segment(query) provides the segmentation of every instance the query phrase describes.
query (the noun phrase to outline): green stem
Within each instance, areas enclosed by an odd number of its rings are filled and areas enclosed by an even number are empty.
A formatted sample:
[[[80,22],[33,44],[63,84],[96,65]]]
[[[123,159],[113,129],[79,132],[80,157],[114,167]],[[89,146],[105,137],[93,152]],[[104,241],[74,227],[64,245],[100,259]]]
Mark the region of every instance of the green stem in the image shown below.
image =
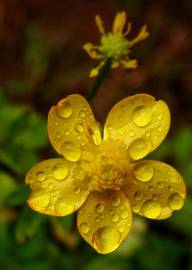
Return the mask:
[[[88,101],[92,100],[94,96],[95,96],[99,89],[103,81],[111,66],[112,62],[111,58],[108,58],[105,62],[105,63],[101,69],[93,85],[89,90],[86,96],[86,98]]]

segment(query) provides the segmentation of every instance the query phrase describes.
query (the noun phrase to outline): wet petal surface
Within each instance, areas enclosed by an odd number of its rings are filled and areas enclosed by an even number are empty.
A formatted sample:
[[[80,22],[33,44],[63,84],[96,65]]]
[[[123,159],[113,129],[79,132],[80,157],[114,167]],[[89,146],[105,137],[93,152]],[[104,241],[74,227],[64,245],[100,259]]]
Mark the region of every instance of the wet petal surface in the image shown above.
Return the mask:
[[[132,220],[132,216],[130,206],[128,201],[124,194],[119,191],[115,191],[110,190],[103,192],[93,191],[83,206],[79,209],[78,214],[77,222],[79,230],[82,236],[89,244],[95,248],[97,252],[104,254],[109,253],[116,249],[125,238],[129,232],[131,228]]]
[[[169,165],[162,162],[149,160],[142,160],[144,161],[135,162],[132,169],[128,173],[126,182],[122,189],[128,198],[131,204],[132,211],[148,218],[155,219],[163,219],[167,218],[171,215],[174,210],[179,210],[183,205],[185,199],[186,193],[185,185],[181,176],[174,168]]]
[[[93,114],[89,105],[87,101],[80,95],[75,94],[69,96],[62,100],[55,106],[51,108],[49,113],[48,120],[48,132],[49,138],[53,146],[59,154],[62,154],[68,161],[75,162],[81,160],[86,156],[93,154],[94,150],[97,145],[101,143],[101,135],[99,127],[97,123],[94,118]]]
[[[138,160],[144,157],[149,153],[159,146],[167,134],[170,126],[170,115],[169,110],[166,104],[162,101],[155,101],[154,97],[146,94],[139,94],[124,99],[116,104],[112,109],[109,114],[106,121],[104,131],[104,140],[116,140],[121,142],[126,145],[128,152],[129,158],[132,160]]]
[[[69,214],[73,212],[79,208],[85,201],[89,195],[88,188],[89,183],[87,179],[87,173],[82,169],[80,165],[72,162],[67,161],[61,158],[57,158],[53,159],[49,159],[39,163],[31,169],[28,173],[26,177],[26,182],[30,187],[32,191],[28,199],[28,203],[30,207],[34,210],[44,214],[58,216],[64,216]]]

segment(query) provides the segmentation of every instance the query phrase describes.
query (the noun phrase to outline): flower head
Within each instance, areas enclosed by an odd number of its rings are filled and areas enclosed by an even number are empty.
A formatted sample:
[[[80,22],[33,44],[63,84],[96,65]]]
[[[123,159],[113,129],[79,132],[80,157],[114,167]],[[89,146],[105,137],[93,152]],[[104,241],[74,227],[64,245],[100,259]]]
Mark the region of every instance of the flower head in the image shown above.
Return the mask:
[[[173,211],[181,208],[184,202],[186,192],[184,183],[179,173],[171,166],[159,161],[141,159],[158,147],[167,134],[170,124],[170,114],[167,105],[162,101],[156,101],[152,96],[145,94],[134,95],[124,99],[115,105],[110,112],[105,123],[103,139],[98,124],[95,120],[88,103],[82,96],[75,94],[67,97],[51,108],[48,118],[48,130],[49,138],[53,146],[63,157],[50,159],[40,162],[29,171],[26,177],[26,183],[30,185],[32,191],[28,201],[29,207],[41,213],[56,216],[64,216],[78,210],[77,225],[82,236],[97,252],[105,254],[114,251],[127,236],[131,228],[132,220],[132,212],[151,219],[164,219],[170,217]]]
[[[126,24],[126,15],[125,11],[122,12],[118,12],[115,17],[112,28],[112,32],[106,33],[103,24],[101,17],[98,14],[95,18],[96,24],[101,35],[100,45],[94,45],[90,43],[85,44],[83,47],[90,57],[94,59],[102,59],[101,63],[95,68],[91,70],[90,75],[92,77],[97,76],[100,69],[105,63],[106,59],[110,58],[112,61],[112,67],[115,68],[120,65],[126,68],[137,68],[137,60],[135,59],[130,60],[129,56],[132,46],[148,37],[149,33],[148,33],[146,25],[142,27],[139,33],[134,39],[130,40],[125,37],[130,33],[131,29],[131,23]],[[125,26],[126,30],[124,31]]]

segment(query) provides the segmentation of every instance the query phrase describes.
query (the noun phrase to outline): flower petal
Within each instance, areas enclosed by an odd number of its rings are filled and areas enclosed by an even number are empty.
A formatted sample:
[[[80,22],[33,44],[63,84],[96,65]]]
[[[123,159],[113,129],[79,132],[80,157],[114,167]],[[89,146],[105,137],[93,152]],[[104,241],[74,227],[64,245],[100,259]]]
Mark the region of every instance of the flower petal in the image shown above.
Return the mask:
[[[104,34],[105,32],[105,31],[102,18],[101,19],[100,15],[96,15],[95,18],[95,22],[98,29],[101,34]]]
[[[140,215],[153,219],[163,219],[167,218],[171,215],[174,210],[179,210],[183,205],[186,194],[186,190],[185,185],[181,176],[174,168],[169,165],[162,162],[150,160],[142,160],[144,161],[139,161],[132,164],[133,165],[132,170],[128,172],[127,179],[124,186],[122,188],[129,199],[132,207],[133,212],[137,213]]]
[[[123,193],[119,191],[106,190],[105,192],[96,192],[91,193],[89,197],[83,206],[79,209],[78,214],[77,220],[78,228],[82,236],[89,244],[95,248],[97,252],[104,254],[109,253],[115,250],[125,238],[129,232],[131,228],[132,219],[132,215],[129,203],[127,199]]]
[[[126,23],[126,12],[124,11],[120,12],[119,11],[116,15],[113,23],[112,32],[117,33],[122,33]]]
[[[82,169],[80,165],[65,160],[61,158],[55,158],[40,162],[29,171],[26,177],[25,181],[31,187],[32,192],[28,200],[29,206],[34,210],[44,214],[58,216],[64,216],[69,214],[75,211],[84,203],[87,198],[89,194],[88,189],[87,173]]]
[[[49,113],[48,120],[48,130],[49,138],[52,144],[56,151],[64,156],[68,161],[76,162],[80,160],[89,159],[93,158],[94,156],[93,152],[96,147],[101,141],[101,133],[97,122],[96,122],[90,107],[87,101],[80,95],[75,94],[69,96],[62,100],[55,106],[51,108]]]
[[[166,136],[170,126],[170,113],[166,103],[160,100],[155,102],[155,98],[150,95],[144,94],[138,94],[124,99],[119,102],[113,107],[108,116],[105,124],[104,133],[104,140],[113,140],[120,141],[125,144],[128,150],[129,157],[133,160],[137,160],[145,156],[159,146],[159,145]]]
[[[96,46],[91,43],[85,43],[87,44],[83,45],[83,48],[87,53],[90,57],[90,58],[95,59],[101,59],[104,57],[99,53],[98,48],[98,46]]]

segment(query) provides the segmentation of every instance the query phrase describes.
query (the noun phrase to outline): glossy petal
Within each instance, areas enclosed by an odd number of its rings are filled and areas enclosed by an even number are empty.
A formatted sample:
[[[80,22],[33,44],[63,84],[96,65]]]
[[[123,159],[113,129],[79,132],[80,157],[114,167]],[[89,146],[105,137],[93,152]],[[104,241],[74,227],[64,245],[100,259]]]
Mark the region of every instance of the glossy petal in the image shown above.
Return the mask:
[[[85,203],[78,212],[78,216],[77,220],[78,228],[82,236],[89,244],[95,248],[97,252],[104,254],[109,253],[116,249],[126,237],[130,230],[132,221],[132,216],[130,207],[129,203],[127,199],[123,193],[119,191],[106,190],[105,192],[93,192],[89,197]]]
[[[83,170],[79,164],[73,163],[61,158],[56,158],[43,161],[34,166],[28,173],[26,177],[26,182],[30,187],[32,191],[28,201],[29,206],[34,210],[44,214],[58,216],[64,216],[69,214],[75,211],[84,203],[86,199],[89,194],[88,190],[88,186],[87,173]]]
[[[126,15],[125,11],[121,12],[118,12],[116,15],[113,23],[112,32],[117,33],[122,33],[126,23]]]
[[[185,185],[181,176],[174,168],[169,165],[162,162],[150,160],[145,160],[141,161],[132,163],[132,170],[129,170],[125,184],[122,189],[130,201],[133,212],[137,213],[143,216],[153,219],[163,219],[167,218],[171,215],[174,210],[179,210],[183,205],[186,193]]]
[[[88,159],[88,160],[94,158],[94,150],[101,141],[101,135],[100,130],[98,124],[95,120],[93,114],[89,105],[87,101],[80,95],[75,94],[69,96],[62,100],[55,106],[51,108],[49,113],[48,120],[48,130],[49,138],[52,144],[56,151],[64,156],[68,160],[74,162],[81,160]]]
[[[128,150],[129,158],[133,160],[137,160],[142,158],[155,149],[163,140],[167,134],[170,126],[170,115],[169,110],[165,102],[161,101],[162,100],[156,101],[151,95],[143,94],[139,94],[137,95],[131,96],[122,100],[115,105],[110,112],[107,118],[104,129],[104,140],[113,140],[120,141],[125,144]]]

